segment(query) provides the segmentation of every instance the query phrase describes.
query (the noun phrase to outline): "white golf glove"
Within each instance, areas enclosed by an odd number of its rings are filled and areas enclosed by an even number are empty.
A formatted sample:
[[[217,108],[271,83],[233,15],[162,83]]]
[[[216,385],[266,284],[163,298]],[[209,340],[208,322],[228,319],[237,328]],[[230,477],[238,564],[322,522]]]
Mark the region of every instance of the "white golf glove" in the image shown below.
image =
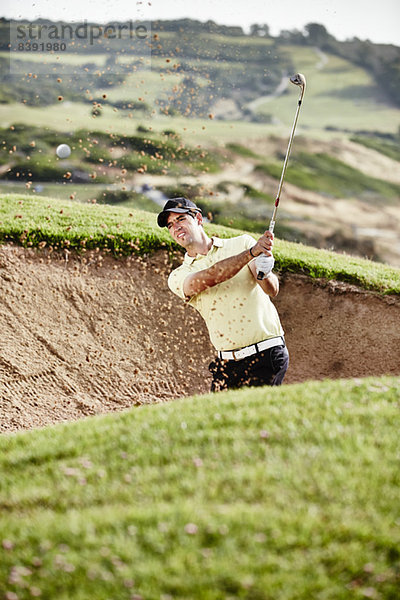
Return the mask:
[[[263,273],[262,279],[266,279],[271,272],[274,266],[274,256],[267,256],[264,254],[260,254],[255,258],[255,263],[258,279],[260,279],[259,274]]]

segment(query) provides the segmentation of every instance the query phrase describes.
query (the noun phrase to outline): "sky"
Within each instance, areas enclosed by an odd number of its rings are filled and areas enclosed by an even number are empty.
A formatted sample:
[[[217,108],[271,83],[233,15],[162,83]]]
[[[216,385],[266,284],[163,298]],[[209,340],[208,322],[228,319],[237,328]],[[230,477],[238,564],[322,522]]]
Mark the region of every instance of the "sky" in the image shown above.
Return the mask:
[[[355,37],[373,42],[400,45],[400,0],[380,0],[376,2],[365,0],[145,0],[141,1],[129,0],[115,0],[111,2],[95,0],[69,0],[65,3],[54,0],[1,0],[0,16],[15,19],[24,18],[30,20],[43,17],[55,20],[76,21],[89,21],[103,23],[114,20],[122,21],[140,19],[152,20],[161,19],[167,20],[187,17],[203,21],[212,20],[220,24],[233,25],[240,25],[247,31],[252,23],[268,24],[272,35],[278,35],[281,30],[303,29],[305,25],[312,22],[324,25],[329,33],[341,41]]]

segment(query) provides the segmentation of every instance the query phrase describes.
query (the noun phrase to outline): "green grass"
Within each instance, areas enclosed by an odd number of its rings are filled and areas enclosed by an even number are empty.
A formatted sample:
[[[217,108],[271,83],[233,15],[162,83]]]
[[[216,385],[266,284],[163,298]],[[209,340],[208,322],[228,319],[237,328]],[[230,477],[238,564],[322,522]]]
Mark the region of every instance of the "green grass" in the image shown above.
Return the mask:
[[[400,162],[400,136],[397,137],[397,141],[393,135],[392,139],[382,139],[378,137],[362,136],[355,136],[349,139],[354,142],[363,145],[368,148],[375,150],[380,153],[385,155],[394,160]]]
[[[398,199],[400,195],[400,186],[383,180],[371,177],[333,157],[322,153],[312,154],[304,152],[298,152],[290,159],[290,167],[287,171],[286,180],[301,188],[307,189],[337,197],[353,197],[362,196],[367,198],[371,197],[375,200],[377,196],[389,199]],[[261,164],[256,167],[257,170],[272,176],[279,180],[281,176],[282,167],[281,160],[280,163]]]
[[[1,198],[0,217],[0,242],[13,241],[28,247],[38,247],[51,246],[56,249],[65,248],[78,250],[96,248],[108,249],[116,254],[141,253],[149,252],[167,245],[167,234],[156,226],[155,215],[141,210],[132,212],[128,208],[105,205],[87,204],[38,196],[6,195]]]
[[[101,129],[105,132],[112,132],[120,135],[129,134],[135,134],[138,125],[144,122],[155,130],[171,128],[178,132],[185,141],[193,144],[228,141],[265,136],[272,132],[283,136],[287,134],[288,125],[279,128],[268,125],[243,121],[234,122],[196,118],[190,119],[180,116],[174,117],[156,114],[144,119],[142,115],[137,116],[134,112],[132,118],[127,117],[124,111],[113,111],[112,107],[106,105],[103,109],[103,114],[101,118],[93,119],[90,114],[91,106],[87,104],[76,102],[52,104],[47,107],[35,107],[27,106],[21,103],[5,104],[0,104],[0,127],[8,127],[15,122],[30,124],[34,123],[40,127],[48,127],[60,131],[82,129]]]
[[[171,88],[182,83],[183,75],[175,73],[167,76],[161,77],[159,72],[149,70],[141,72],[138,74],[132,74],[125,77],[123,84],[114,87],[107,91],[107,99],[111,101],[116,101],[125,100],[131,102],[136,101],[141,97],[148,104],[155,105],[155,102],[161,99],[166,99],[173,93]]]
[[[11,242],[30,247],[52,246],[57,249],[65,248],[81,250],[99,247],[111,251],[117,255],[128,254],[135,252],[143,254],[162,248],[173,250],[178,249],[166,231],[157,227],[155,215],[147,212],[116,206],[85,204],[45,197],[9,194],[0,197],[0,243]],[[281,240],[277,240],[275,246],[276,268],[282,271],[306,273],[312,277],[320,277],[344,281],[383,293],[400,294],[400,270],[391,266]],[[206,228],[210,235],[216,234],[222,237],[231,237],[242,232],[209,224]]]
[[[399,378],[371,378],[363,380],[312,382],[274,389],[263,388],[195,397],[16,435],[0,438],[0,596],[26,600],[36,596],[60,600],[155,599],[225,600],[229,598],[252,600],[332,600],[370,598],[393,600],[398,597],[400,547],[398,442]]]
[[[243,145],[238,143],[229,143],[225,146],[230,150],[234,152],[234,153],[246,158],[248,157],[251,158],[260,158],[259,155],[254,152],[250,149]]]
[[[22,182],[8,181],[0,181],[0,196],[7,194],[25,195],[44,196],[51,198],[56,198],[62,200],[68,200],[72,194],[77,202],[85,202],[101,196],[102,192],[112,191],[121,188],[123,184],[109,184],[109,185],[93,183],[87,184],[72,184],[63,179],[63,183],[41,183],[40,193],[36,191],[36,185],[32,185],[29,189],[25,188],[26,184]]]
[[[129,191],[108,189],[102,189],[97,196],[97,201],[101,204],[116,205],[131,209],[138,209],[142,211],[146,211],[159,214],[160,210],[159,205],[154,202],[143,194]]]
[[[275,244],[274,253],[279,270],[289,272],[302,272],[314,278],[325,278],[331,280],[337,280],[358,285],[364,288],[390,294],[400,294],[400,269],[365,259],[310,247],[302,244],[279,240]]]
[[[72,52],[65,52],[62,56],[62,64],[69,64],[78,66],[90,63],[94,63],[99,67],[104,66],[106,59],[106,54],[84,54],[80,55]],[[34,53],[36,52],[18,52],[18,61],[22,61],[42,63],[44,61],[42,52]],[[56,53],[52,54],[47,51],[45,58],[46,64],[51,63],[60,64],[60,58]],[[10,60],[10,52],[0,52],[0,58]],[[13,60],[16,60],[14,53]]]

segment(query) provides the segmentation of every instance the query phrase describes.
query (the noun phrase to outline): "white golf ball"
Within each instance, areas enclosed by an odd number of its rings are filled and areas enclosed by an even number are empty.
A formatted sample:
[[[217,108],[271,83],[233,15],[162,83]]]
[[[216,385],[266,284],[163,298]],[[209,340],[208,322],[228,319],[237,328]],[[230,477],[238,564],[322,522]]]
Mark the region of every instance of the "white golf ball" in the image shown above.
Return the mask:
[[[71,153],[71,149],[69,145],[65,144],[61,144],[57,147],[56,152],[57,156],[60,158],[65,158],[69,157]]]

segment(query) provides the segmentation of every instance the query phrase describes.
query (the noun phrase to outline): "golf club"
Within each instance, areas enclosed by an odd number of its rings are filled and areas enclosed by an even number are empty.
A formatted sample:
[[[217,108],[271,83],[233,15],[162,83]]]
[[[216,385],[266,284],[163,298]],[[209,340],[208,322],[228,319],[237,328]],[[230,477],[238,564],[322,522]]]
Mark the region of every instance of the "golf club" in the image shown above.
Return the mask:
[[[298,73],[290,77],[290,82],[295,85],[300,86],[301,90],[296,112],[290,136],[285,158],[282,171],[277,194],[276,196],[273,213],[271,219],[269,226],[269,231],[273,233],[275,225],[276,214],[278,208],[285,174],[296,126],[306,87],[306,80],[304,74]],[[257,280],[262,280],[264,276],[264,273],[260,271],[257,276]],[[274,259],[272,255],[270,258],[273,268]]]

